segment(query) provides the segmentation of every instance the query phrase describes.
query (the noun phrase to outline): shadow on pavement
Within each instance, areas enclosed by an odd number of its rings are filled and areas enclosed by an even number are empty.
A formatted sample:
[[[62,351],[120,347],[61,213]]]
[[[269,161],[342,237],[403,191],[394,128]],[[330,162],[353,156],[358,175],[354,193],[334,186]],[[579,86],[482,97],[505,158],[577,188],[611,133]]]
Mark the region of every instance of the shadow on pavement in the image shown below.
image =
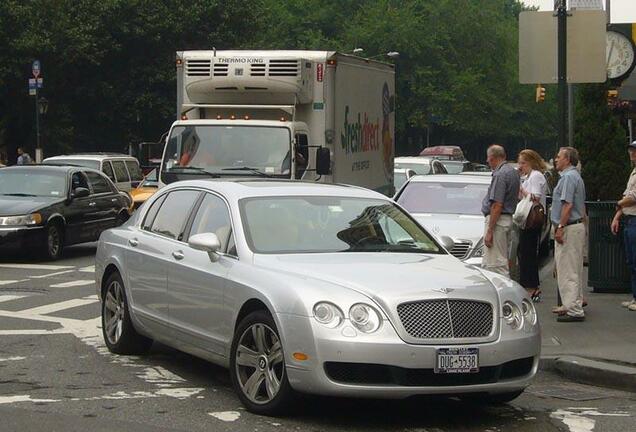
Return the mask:
[[[17,263],[40,264],[51,264],[49,265],[63,264],[65,260],[70,260],[87,257],[94,256],[96,252],[97,242],[78,244],[64,248],[62,257],[60,260],[54,261],[47,260],[36,250],[18,250],[4,251],[0,252],[0,263]]]

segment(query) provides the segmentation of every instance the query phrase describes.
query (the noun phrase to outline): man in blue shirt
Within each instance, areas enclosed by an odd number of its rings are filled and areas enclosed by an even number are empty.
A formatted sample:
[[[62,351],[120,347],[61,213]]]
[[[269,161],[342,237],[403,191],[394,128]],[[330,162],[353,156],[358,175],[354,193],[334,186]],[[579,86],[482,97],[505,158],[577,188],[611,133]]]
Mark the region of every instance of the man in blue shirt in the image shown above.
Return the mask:
[[[487,151],[487,161],[493,171],[492,178],[488,191],[482,202],[482,212],[485,217],[484,246],[486,246],[482,260],[482,267],[486,269],[509,277],[509,249],[511,242],[512,216],[518,202],[518,196],[520,185],[520,178],[518,172],[512,167],[506,163],[506,154],[504,148],[498,145],[491,145]]]
[[[553,199],[551,213],[551,220],[555,230],[555,259],[556,263],[558,288],[562,299],[563,305],[552,310],[558,315],[557,322],[574,322],[583,321],[585,317],[582,305],[583,301],[583,252],[585,244],[586,230],[584,223],[585,211],[585,198],[586,194],[584,182],[576,168],[579,158],[577,150],[571,147],[562,147],[555,160],[556,169],[560,172],[560,179],[553,193]]]

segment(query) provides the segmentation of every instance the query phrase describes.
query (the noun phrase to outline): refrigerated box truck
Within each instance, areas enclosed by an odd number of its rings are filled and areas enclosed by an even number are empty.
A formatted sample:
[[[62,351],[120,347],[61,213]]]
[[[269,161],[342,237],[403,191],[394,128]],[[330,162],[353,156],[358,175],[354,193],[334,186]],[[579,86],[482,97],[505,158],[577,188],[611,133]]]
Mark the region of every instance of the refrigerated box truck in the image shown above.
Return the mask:
[[[166,141],[159,178],[163,184],[204,176],[237,177],[259,176],[358,185],[389,195],[393,195],[393,163],[395,144],[395,74],[393,65],[342,53],[323,51],[181,51],[176,56],[177,82],[177,119],[172,126]]]

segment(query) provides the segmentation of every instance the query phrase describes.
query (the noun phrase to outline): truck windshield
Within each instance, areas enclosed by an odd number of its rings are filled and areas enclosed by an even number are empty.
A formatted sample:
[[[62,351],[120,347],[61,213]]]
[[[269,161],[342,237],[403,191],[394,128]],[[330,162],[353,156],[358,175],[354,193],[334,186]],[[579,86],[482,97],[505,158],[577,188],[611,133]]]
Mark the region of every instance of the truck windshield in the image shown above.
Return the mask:
[[[175,126],[168,141],[162,164],[161,180],[165,183],[171,183],[175,181],[199,177],[203,175],[248,176],[258,175],[259,171],[270,176],[290,178],[291,156],[291,135],[289,129],[283,127],[212,125],[194,125],[190,126]]]

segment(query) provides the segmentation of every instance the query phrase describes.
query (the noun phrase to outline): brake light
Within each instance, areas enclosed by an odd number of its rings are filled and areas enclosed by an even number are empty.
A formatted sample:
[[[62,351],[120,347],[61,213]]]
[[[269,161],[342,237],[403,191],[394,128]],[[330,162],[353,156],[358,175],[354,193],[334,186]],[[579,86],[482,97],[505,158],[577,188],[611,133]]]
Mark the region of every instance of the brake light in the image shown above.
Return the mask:
[[[182,115],[181,118],[181,120],[188,120],[188,117],[186,115]]]

